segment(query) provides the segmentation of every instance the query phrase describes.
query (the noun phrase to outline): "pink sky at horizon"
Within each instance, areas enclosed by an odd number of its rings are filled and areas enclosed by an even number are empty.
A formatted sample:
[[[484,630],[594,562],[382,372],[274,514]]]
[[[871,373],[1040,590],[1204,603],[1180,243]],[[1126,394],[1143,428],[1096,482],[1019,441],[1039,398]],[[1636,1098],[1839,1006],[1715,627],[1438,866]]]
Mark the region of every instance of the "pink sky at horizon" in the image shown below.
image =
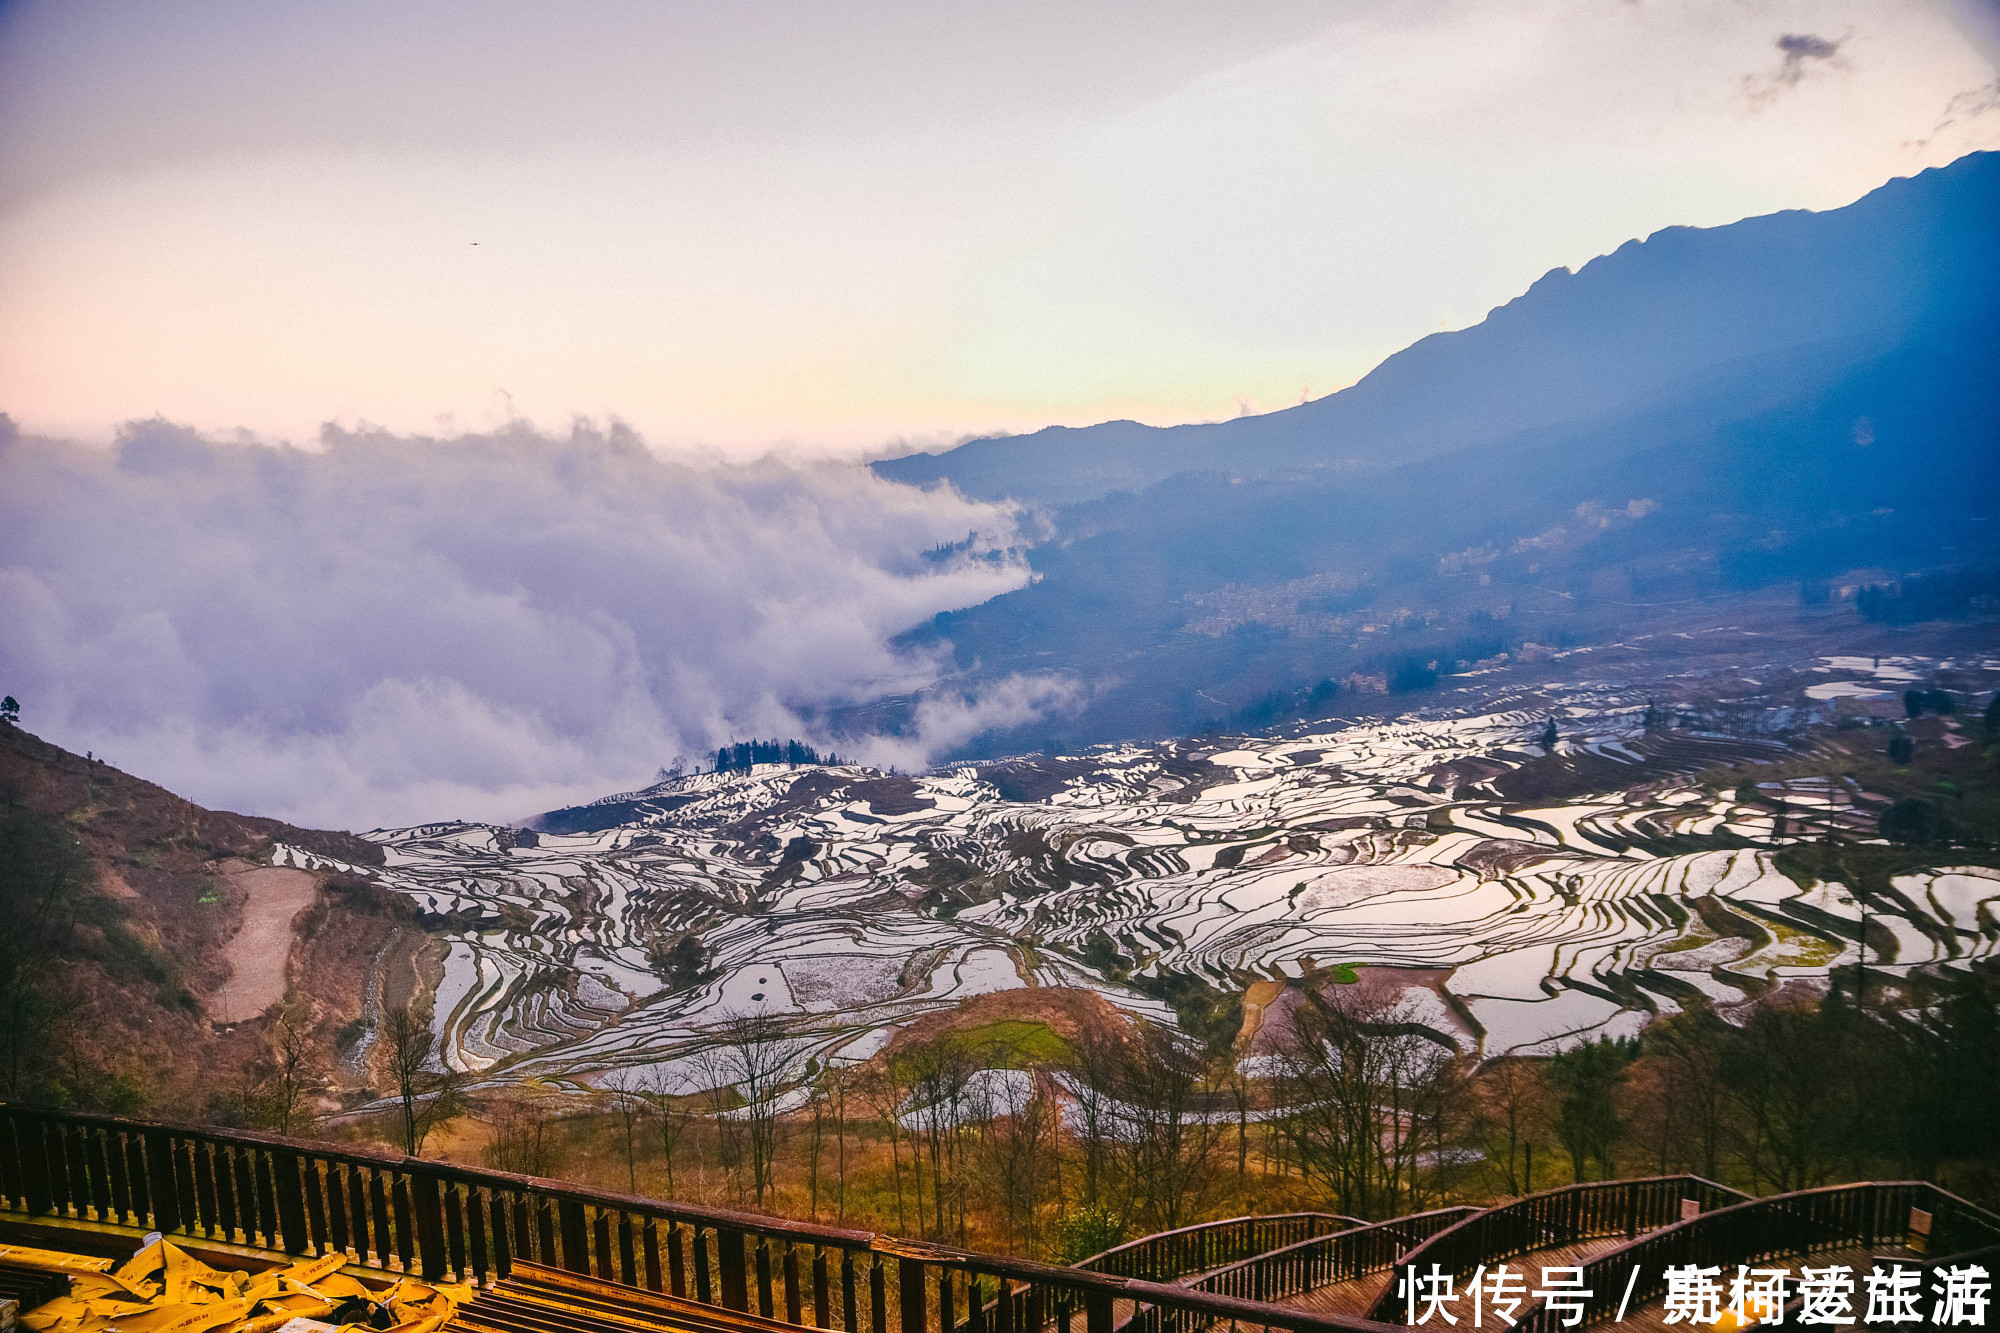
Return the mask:
[[[1085,5],[989,14],[886,2],[860,7],[584,4],[555,21],[531,4],[72,3],[0,10],[0,407],[30,432],[103,440],[124,420],[159,415],[206,430],[310,442],[324,420],[426,434],[488,428],[517,415],[554,427],[576,416],[626,421],[658,445],[865,455],[985,433],[1129,417],[1161,424],[1279,408],[1342,387],[1418,336],[1474,323],[1541,275],[1669,225],[1717,225],[1781,208],[1842,206],[1880,183],[2000,142],[1991,3],[1632,4],[1603,0],[1438,4]]]

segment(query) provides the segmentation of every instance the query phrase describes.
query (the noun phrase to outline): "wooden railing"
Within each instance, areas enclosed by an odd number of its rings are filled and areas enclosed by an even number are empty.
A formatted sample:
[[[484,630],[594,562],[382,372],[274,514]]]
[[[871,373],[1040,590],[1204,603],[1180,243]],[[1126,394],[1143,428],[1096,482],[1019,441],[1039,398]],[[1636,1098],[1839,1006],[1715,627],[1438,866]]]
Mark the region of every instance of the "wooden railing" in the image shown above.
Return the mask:
[[[890,1236],[601,1192],[554,1181],[406,1157],[391,1157],[257,1134],[0,1105],[0,1207],[25,1219],[123,1225],[295,1255],[341,1254],[379,1269],[488,1284],[506,1275],[515,1258],[810,1327],[872,1333],[1114,1333],[1114,1307],[1127,1301],[1152,1333],[1198,1333],[1214,1325],[1311,1333],[1392,1333],[1386,1326],[1348,1317],[1313,1315],[1162,1283],[970,1252]]]
[[[1400,1257],[1439,1232],[1482,1210],[1472,1206],[1457,1206],[1365,1225],[1331,1235],[1313,1238],[1245,1260],[1189,1284],[1192,1289],[1259,1302],[1280,1301],[1327,1286],[1382,1272],[1395,1266]]]
[[[1736,1266],[1784,1256],[1803,1256],[1851,1246],[1902,1245],[1912,1236],[1912,1208],[1931,1214],[1929,1253],[1939,1256],[1986,1249],[2000,1242],[2000,1218],[1926,1182],[1887,1182],[1836,1186],[1752,1200],[1716,1210],[1638,1238],[1583,1265],[1583,1324],[1610,1318],[1623,1306],[1628,1315],[1665,1293],[1668,1266],[1713,1265],[1732,1273]],[[1565,1314],[1539,1304],[1522,1316],[1516,1333],[1555,1333],[1564,1326]]]
[[[1095,1272],[1159,1282],[1174,1282],[1189,1275],[1203,1273],[1306,1240],[1362,1225],[1360,1219],[1327,1213],[1305,1212],[1287,1214],[1238,1217],[1156,1233],[1104,1251],[1073,1266]]]
[[[1705,1212],[1749,1198],[1743,1193],[1690,1174],[1574,1185],[1540,1193],[1481,1211],[1442,1231],[1397,1261],[1429,1273],[1433,1264],[1448,1274],[1470,1274],[1479,1266],[1540,1249],[1588,1239],[1622,1235],[1630,1237],[1680,1220],[1683,1200],[1693,1200]],[[1394,1323],[1403,1321],[1407,1309],[1393,1282],[1369,1310],[1370,1319]]]

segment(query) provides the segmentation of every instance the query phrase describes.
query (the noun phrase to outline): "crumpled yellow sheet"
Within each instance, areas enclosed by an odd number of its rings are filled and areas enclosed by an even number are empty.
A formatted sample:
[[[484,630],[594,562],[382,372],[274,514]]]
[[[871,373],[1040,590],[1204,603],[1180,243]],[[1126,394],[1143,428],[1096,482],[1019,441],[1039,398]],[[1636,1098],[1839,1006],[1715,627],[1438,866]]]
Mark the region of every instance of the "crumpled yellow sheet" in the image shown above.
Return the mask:
[[[21,1315],[18,1322],[35,1333],[269,1333],[296,1317],[324,1320],[346,1298],[358,1295],[387,1306],[396,1322],[389,1333],[433,1333],[475,1293],[468,1284],[427,1283],[408,1277],[379,1293],[338,1272],[348,1260],[337,1253],[259,1274],[211,1268],[170,1242],[161,1239],[112,1269],[111,1261],[0,1246],[0,1261],[70,1273],[73,1292]]]

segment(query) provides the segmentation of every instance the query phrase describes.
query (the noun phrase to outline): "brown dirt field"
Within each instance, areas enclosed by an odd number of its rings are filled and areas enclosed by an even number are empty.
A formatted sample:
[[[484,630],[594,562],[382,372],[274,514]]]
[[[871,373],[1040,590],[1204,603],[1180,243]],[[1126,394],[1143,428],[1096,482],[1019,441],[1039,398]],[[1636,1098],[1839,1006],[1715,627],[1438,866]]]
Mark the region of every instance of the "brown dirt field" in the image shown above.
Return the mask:
[[[313,904],[319,890],[319,876],[289,867],[259,866],[234,858],[218,863],[218,872],[244,895],[241,927],[222,947],[230,972],[229,980],[206,997],[206,1008],[212,1020],[228,1023],[255,1017],[286,998],[287,966],[293,943],[293,925],[300,913]]]
[[[1282,995],[1285,988],[1281,982],[1261,980],[1250,984],[1242,1000],[1243,1021],[1238,1037],[1238,1044],[1245,1050],[1253,1049],[1256,1037],[1263,1024],[1268,1006]]]

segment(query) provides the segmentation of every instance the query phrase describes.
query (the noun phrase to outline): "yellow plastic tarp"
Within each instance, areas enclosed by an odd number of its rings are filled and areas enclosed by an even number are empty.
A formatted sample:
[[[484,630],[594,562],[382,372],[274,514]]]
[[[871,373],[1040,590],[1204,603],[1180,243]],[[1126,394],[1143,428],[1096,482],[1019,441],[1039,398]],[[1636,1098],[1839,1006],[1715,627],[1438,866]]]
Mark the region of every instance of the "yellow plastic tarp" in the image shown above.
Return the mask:
[[[20,1316],[20,1323],[34,1333],[271,1333],[295,1317],[323,1319],[349,1296],[364,1296],[388,1308],[397,1323],[390,1333],[433,1333],[475,1294],[468,1284],[429,1283],[406,1277],[380,1293],[337,1271],[347,1262],[344,1255],[331,1254],[258,1274],[212,1268],[170,1242],[161,1239],[113,1268],[111,1261],[0,1246],[0,1260],[72,1273],[72,1293]],[[24,1253],[37,1258],[35,1263],[15,1257]]]

